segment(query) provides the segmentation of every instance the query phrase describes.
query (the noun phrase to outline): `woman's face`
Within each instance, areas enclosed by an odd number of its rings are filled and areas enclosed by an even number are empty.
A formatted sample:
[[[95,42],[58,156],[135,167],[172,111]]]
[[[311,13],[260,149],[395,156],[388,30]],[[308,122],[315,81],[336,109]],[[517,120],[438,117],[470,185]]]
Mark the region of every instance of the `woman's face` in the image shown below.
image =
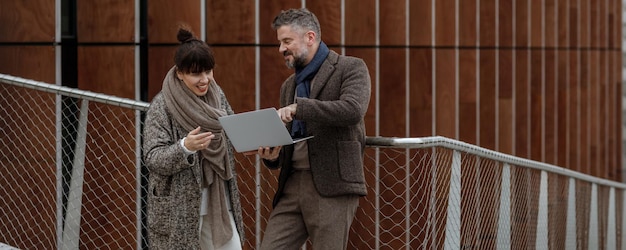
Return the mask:
[[[215,81],[213,75],[213,71],[213,70],[196,73],[184,73],[177,71],[178,78],[182,80],[189,89],[198,96],[203,96],[207,94],[210,83]]]

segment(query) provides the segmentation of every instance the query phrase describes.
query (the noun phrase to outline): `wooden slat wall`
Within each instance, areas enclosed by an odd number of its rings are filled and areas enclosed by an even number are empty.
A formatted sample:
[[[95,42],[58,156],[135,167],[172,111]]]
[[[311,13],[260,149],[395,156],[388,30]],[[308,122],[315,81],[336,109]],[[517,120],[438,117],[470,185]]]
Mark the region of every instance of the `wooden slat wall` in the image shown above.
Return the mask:
[[[118,246],[122,248],[132,248],[136,246],[136,235],[124,235],[123,232],[135,232],[137,219],[135,211],[137,205],[135,197],[126,195],[133,192],[136,185],[134,149],[136,143],[133,133],[112,137],[106,133],[93,133],[93,131],[108,131],[124,127],[131,131],[135,130],[132,112],[122,109],[116,111],[102,112],[100,104],[91,103],[88,132],[90,137],[87,141],[87,153],[83,191],[87,201],[97,201],[101,198],[114,200],[114,202],[101,203],[83,202],[84,215],[81,222],[81,242],[88,248],[96,248],[103,245]],[[135,75],[139,70],[135,64],[135,45],[136,18],[134,1],[106,0],[102,1],[78,1],[76,5],[77,66],[76,71],[79,89],[134,99],[136,91]],[[103,144],[118,145],[110,150],[118,160],[106,163],[100,162],[98,153],[88,148]],[[110,195],[112,189],[119,193],[118,198],[113,197],[105,198],[107,194]]]
[[[416,137],[440,135],[515,155],[618,181],[622,181],[621,118],[621,0],[518,0],[513,2],[494,0],[393,0],[293,1],[287,0],[205,1],[205,10],[198,0],[176,2],[157,0],[147,3],[147,89],[136,90],[135,77],[139,69],[134,60],[136,51],[134,1],[107,0],[103,1],[79,1],[77,5],[78,83],[79,88],[135,99],[136,91],[147,91],[148,101],[160,91],[163,77],[173,63],[173,54],[177,46],[176,31],[180,23],[188,24],[198,36],[204,33],[217,58],[216,77],[236,112],[277,106],[279,85],[293,72],[285,67],[278,50],[276,35],[269,24],[281,9],[301,7],[303,3],[317,14],[322,26],[323,39],[334,51],[363,58],[369,67],[372,81],[372,97],[366,117],[368,136]],[[0,9],[0,57],[0,72],[48,82],[55,82],[54,37],[54,1],[6,1]],[[537,200],[523,190],[514,195],[524,201],[514,208],[524,212],[523,203]],[[252,168],[241,167],[240,172],[242,185],[247,185],[254,173]],[[515,176],[518,181],[537,181],[535,177]],[[264,178],[275,178],[276,172],[263,170]],[[254,213],[252,205],[243,208],[248,213]],[[253,196],[252,190],[244,191],[244,196]],[[28,54],[39,59],[33,63]],[[262,189],[273,183],[262,183]],[[269,197],[261,203],[270,204]],[[371,212],[376,208],[362,208]]]
[[[0,197],[0,221],[9,222],[9,227],[3,227],[0,233],[0,242],[23,249],[28,248],[48,248],[55,245],[56,237],[56,166],[54,160],[45,156],[55,156],[55,95],[3,85],[0,91],[0,122],[3,133],[0,139],[0,169],[4,169],[0,176]],[[3,1],[0,5],[0,73],[13,75],[50,83],[55,83],[55,42],[54,1]],[[22,157],[9,157],[15,154],[5,152],[21,152]],[[11,228],[10,225],[26,225],[28,226]],[[38,119],[23,119],[24,116]],[[26,128],[18,130],[14,128]]]

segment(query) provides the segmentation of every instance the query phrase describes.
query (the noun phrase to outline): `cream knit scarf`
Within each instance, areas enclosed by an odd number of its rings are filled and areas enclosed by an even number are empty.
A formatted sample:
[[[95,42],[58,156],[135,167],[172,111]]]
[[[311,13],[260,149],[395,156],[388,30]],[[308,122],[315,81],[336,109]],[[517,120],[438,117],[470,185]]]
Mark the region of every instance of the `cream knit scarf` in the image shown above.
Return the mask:
[[[176,75],[175,65],[167,74],[164,80],[162,90],[167,108],[172,113],[174,120],[180,124],[186,131],[190,131],[200,126],[202,132],[210,131],[215,135],[207,149],[199,151],[199,160],[203,175],[203,181],[202,186],[208,188],[209,199],[207,211],[212,223],[211,230],[215,247],[220,247],[230,240],[233,234],[233,229],[230,224],[225,194],[225,181],[233,178],[229,159],[225,134],[217,118],[227,114],[221,105],[221,98],[218,87],[215,82],[210,82],[207,94],[201,97],[194,94]]]

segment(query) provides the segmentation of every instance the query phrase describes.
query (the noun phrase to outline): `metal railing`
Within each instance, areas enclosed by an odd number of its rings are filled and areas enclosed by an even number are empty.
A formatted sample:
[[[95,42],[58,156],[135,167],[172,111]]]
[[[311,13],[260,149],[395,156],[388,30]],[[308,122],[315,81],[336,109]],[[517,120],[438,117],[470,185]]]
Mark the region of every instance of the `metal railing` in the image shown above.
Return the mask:
[[[365,174],[369,194],[361,198],[356,217],[351,227],[349,249],[573,249],[626,248],[625,185],[551,165],[515,157],[443,137],[407,138],[368,137],[365,159]],[[7,75],[0,74],[0,170],[0,243],[23,249],[142,249],[147,247],[145,212],[147,172],[141,161],[141,130],[148,103],[68,88]],[[259,244],[270,210],[278,173],[262,167],[257,158],[237,155],[237,171],[242,197],[246,238],[244,249],[255,249]]]

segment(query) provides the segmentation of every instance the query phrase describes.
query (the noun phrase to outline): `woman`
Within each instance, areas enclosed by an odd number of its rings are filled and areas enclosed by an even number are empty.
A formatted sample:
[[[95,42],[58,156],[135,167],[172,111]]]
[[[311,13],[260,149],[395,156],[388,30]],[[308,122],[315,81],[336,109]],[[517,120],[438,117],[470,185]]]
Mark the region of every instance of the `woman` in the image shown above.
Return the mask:
[[[154,97],[147,113],[144,131],[144,160],[149,170],[148,215],[148,234],[150,249],[241,249],[243,239],[242,216],[234,164],[233,150],[218,121],[218,117],[234,113],[221,89],[213,78],[214,58],[211,50],[207,44],[193,36],[192,32],[185,28],[180,28],[177,37],[180,43],[174,58],[175,66],[170,69],[164,80],[161,92]]]

